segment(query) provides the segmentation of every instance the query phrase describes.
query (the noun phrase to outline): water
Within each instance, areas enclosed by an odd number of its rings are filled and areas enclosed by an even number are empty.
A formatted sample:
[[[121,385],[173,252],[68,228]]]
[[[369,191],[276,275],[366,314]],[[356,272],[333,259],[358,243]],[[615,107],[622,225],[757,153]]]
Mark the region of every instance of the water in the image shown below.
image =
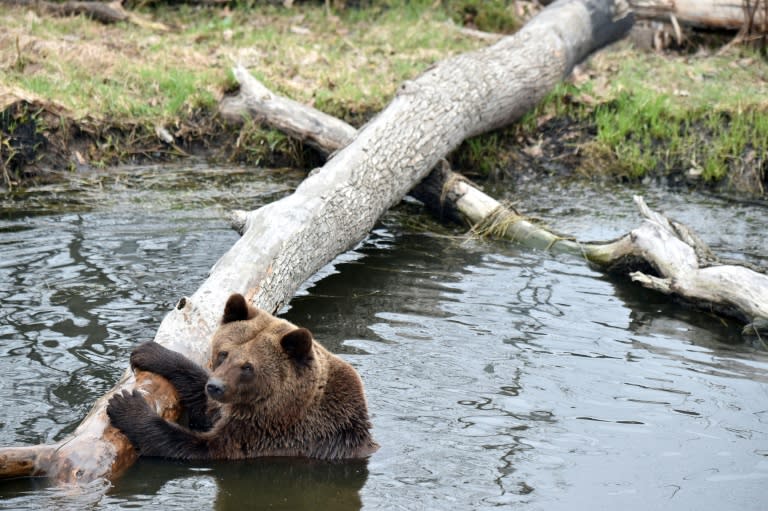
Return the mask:
[[[710,509],[762,510],[768,507],[768,354],[741,342],[737,325],[670,303],[666,298],[597,272],[575,258],[534,252],[507,244],[477,242],[425,220],[407,221],[418,209],[406,207],[388,215],[364,243],[326,268],[299,292],[283,315],[312,330],[325,345],[351,362],[364,378],[376,439],[383,447],[366,462],[332,464],[305,460],[258,460],[240,463],[182,463],[142,459],[108,489],[98,482],[77,491],[48,488],[43,481],[0,481],[0,509],[68,508],[313,509]],[[193,189],[189,169],[164,170],[162,180],[153,168],[132,179],[135,170],[105,178],[97,191],[89,181],[76,191],[43,191],[5,203],[0,228],[0,362],[1,446],[55,441],[72,432],[95,400],[118,381],[132,346],[153,336],[161,319],[180,296],[194,292],[214,262],[237,239],[222,216],[229,207],[254,208],[285,193],[299,177],[281,172],[255,175],[233,169],[192,169]],[[630,194],[637,192],[694,227],[719,253],[766,266],[765,207],[658,189],[622,190],[536,184],[507,195],[524,211],[585,239],[610,239],[638,225]]]

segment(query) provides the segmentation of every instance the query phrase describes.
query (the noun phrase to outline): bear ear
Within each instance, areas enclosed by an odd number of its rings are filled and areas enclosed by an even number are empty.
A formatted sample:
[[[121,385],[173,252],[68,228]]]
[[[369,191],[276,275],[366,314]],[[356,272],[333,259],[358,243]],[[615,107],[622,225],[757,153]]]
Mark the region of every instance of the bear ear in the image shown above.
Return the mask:
[[[222,319],[222,324],[226,324],[235,321],[239,321],[249,319],[249,307],[244,296],[236,293],[231,295],[227,301]]]
[[[290,357],[299,362],[305,363],[312,359],[311,352],[313,339],[310,331],[304,328],[298,328],[289,332],[283,336],[280,342],[283,349]]]

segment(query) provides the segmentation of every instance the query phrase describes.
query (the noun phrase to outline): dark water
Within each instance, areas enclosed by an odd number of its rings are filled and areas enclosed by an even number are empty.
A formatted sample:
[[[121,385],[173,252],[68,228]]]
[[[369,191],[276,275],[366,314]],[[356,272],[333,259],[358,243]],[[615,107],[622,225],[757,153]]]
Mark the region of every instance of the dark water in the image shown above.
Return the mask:
[[[768,510],[768,354],[740,341],[737,325],[669,303],[665,298],[596,272],[575,258],[533,252],[507,244],[474,241],[422,219],[412,220],[413,208],[389,214],[364,243],[329,266],[299,292],[284,316],[313,330],[319,340],[354,364],[364,379],[380,451],[366,462],[333,464],[301,460],[257,460],[244,463],[186,464],[143,459],[108,489],[102,481],[76,491],[49,488],[41,481],[0,482],[0,508],[310,509],[711,509]],[[193,293],[215,261],[237,239],[222,217],[228,208],[254,208],[283,194],[299,177],[276,172],[256,175],[234,170],[164,169],[159,178],[155,169],[138,175],[117,173],[96,187],[86,182],[76,191],[46,190],[4,201],[0,223],[0,399],[0,445],[23,445],[59,440],[75,428],[94,401],[118,380],[134,344],[152,338],[161,319],[180,296]],[[629,191],[565,186],[532,186],[509,195],[525,212],[542,217],[559,229],[593,239],[613,238],[638,224]],[[768,265],[764,236],[768,212],[764,207],[726,202],[705,196],[646,189],[634,190],[694,228],[722,254]]]

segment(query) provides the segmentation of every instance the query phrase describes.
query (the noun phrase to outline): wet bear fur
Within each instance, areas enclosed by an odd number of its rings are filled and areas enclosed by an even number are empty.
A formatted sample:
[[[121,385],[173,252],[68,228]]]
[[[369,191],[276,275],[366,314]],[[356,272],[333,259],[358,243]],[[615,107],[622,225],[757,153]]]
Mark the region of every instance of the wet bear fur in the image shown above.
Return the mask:
[[[361,379],[351,365],[329,352],[314,340],[310,332],[248,304],[242,295],[234,294],[227,301],[221,324],[212,341],[212,369],[211,373],[178,353],[151,342],[138,346],[131,355],[131,367],[162,375],[177,389],[188,419],[188,428],[161,418],[136,390],[114,395],[108,403],[107,412],[112,424],[127,436],[140,455],[179,459],[243,459],[267,456],[299,456],[323,459],[345,459],[366,457],[379,448],[370,435],[370,423]]]

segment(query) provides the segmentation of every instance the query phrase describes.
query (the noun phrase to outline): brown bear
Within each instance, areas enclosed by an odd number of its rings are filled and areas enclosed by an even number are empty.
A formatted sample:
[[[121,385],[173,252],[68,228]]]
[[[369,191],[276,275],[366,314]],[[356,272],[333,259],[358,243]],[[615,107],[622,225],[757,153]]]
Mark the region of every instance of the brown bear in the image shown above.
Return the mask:
[[[168,379],[177,390],[188,419],[188,428],[161,418],[136,390],[112,396],[106,411],[112,424],[127,436],[140,455],[179,459],[243,459],[266,456],[299,456],[323,459],[365,458],[379,448],[372,438],[362,381],[353,367],[321,346],[308,331],[250,305],[241,294],[233,294],[226,303],[221,325],[212,338],[212,373],[178,353],[151,342],[138,346],[131,355],[132,368],[154,372]]]

